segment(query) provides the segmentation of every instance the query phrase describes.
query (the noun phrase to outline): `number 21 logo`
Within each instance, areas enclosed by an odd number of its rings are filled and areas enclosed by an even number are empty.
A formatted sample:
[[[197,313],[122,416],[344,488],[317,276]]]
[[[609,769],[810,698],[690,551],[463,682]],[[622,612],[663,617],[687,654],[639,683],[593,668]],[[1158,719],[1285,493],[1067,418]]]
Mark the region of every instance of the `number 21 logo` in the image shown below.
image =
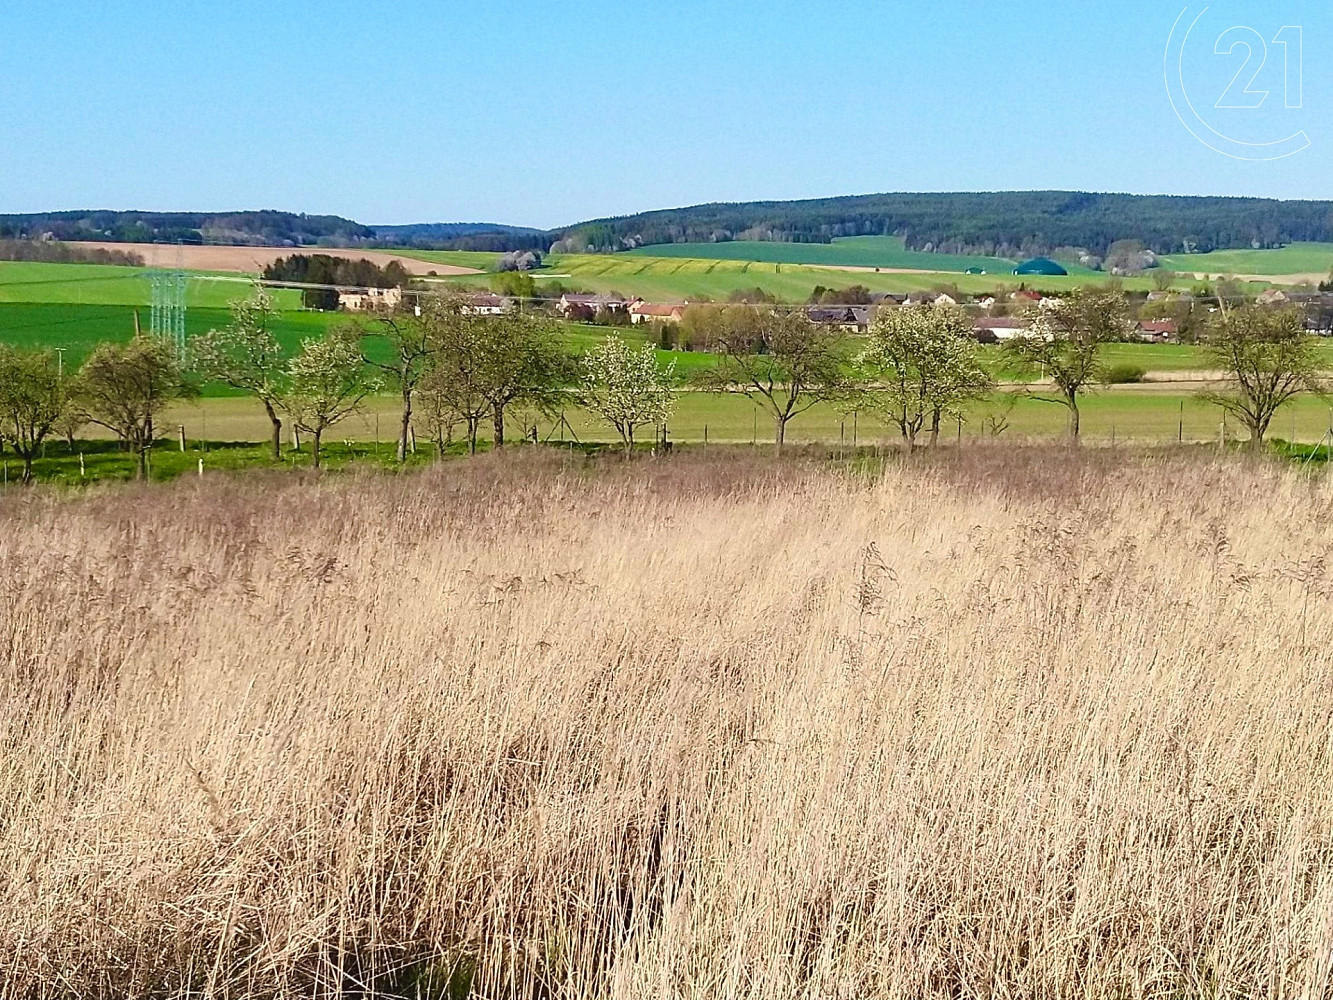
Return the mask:
[[[1243,60],[1227,85],[1209,110],[1215,112],[1257,111],[1266,105],[1272,91],[1262,88],[1261,81],[1269,65],[1270,45],[1281,46],[1283,106],[1287,111],[1301,111],[1304,100],[1303,60],[1305,35],[1302,26],[1287,25],[1278,30],[1270,42],[1265,34],[1242,24],[1221,30],[1212,49],[1211,56]],[[1177,116],[1189,132],[1204,145],[1220,153],[1238,159],[1256,161],[1276,160],[1299,153],[1312,144],[1304,129],[1270,141],[1252,141],[1235,138],[1203,116],[1189,94],[1187,86],[1186,57],[1189,40],[1211,8],[1206,6],[1191,20],[1188,6],[1178,17],[1169,36],[1164,62],[1164,74],[1168,97]],[[1243,133],[1274,122],[1271,116],[1260,120],[1252,117],[1228,119]]]

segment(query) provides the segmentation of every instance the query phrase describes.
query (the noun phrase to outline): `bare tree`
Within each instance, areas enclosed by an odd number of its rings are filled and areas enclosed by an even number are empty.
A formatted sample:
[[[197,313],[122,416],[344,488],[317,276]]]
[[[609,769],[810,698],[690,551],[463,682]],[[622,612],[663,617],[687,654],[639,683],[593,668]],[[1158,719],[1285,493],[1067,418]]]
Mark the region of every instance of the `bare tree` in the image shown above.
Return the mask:
[[[1252,305],[1226,311],[1218,315],[1207,331],[1206,341],[1212,355],[1229,376],[1230,386],[1226,389],[1202,393],[1202,398],[1221,407],[1241,422],[1250,432],[1249,446],[1252,450],[1261,447],[1272,419],[1280,407],[1304,392],[1323,394],[1328,391],[1313,341],[1305,329],[1303,315],[1299,309],[1275,310],[1264,306]]]
[[[390,315],[383,319],[383,337],[387,342],[391,352],[390,360],[379,362],[367,355],[368,363],[382,371],[391,385],[397,389],[401,399],[401,417],[397,448],[397,461],[406,461],[413,408],[413,396],[429,369],[431,360],[440,343],[441,328],[458,320],[458,303],[448,300],[428,300],[421,305],[421,315]]]
[[[816,404],[845,397],[851,388],[838,333],[812,323],[804,311],[759,310],[741,307],[714,312],[709,335],[715,350],[722,355],[718,365],[697,377],[701,386],[712,391],[741,393],[764,408],[773,419],[775,432],[774,452],[781,456],[789,421]]]
[[[306,340],[301,351],[289,364],[290,395],[289,404],[296,426],[312,435],[312,464],[317,469],[321,464],[321,444],[324,431],[358,410],[365,397],[377,387],[376,381],[369,377],[359,346],[361,331],[357,326],[340,326],[329,330],[324,337]]]
[[[1044,303],[1031,314],[1032,324],[1026,334],[1010,341],[1006,348],[1021,362],[1039,367],[1053,382],[1059,396],[1053,401],[1033,393],[1033,398],[1059,403],[1068,409],[1068,427],[1071,440],[1077,443],[1081,431],[1080,395],[1103,380],[1105,374],[1100,351],[1105,343],[1124,339],[1129,329],[1125,297],[1119,292],[1083,288],[1075,290],[1059,301]]]
[[[271,295],[257,283],[250,297],[232,304],[232,322],[228,327],[209,331],[192,339],[190,349],[193,366],[202,379],[219,382],[254,396],[262,403],[271,425],[272,460],[280,462],[282,421],[280,415],[288,386],[287,363],[276,337],[270,332],[270,325],[277,314]]]
[[[91,421],[116,432],[137,457],[137,477],[146,478],[148,469],[147,453],[153,442],[155,419],[168,404],[194,394],[195,388],[184,376],[174,345],[169,340],[140,334],[126,344],[101,343],[84,364],[75,386]]]
[[[31,483],[33,462],[66,406],[66,393],[64,381],[60,375],[54,351],[20,351],[8,345],[0,345],[0,441],[8,442],[23,462],[22,480],[26,484]]]
[[[672,387],[673,363],[663,369],[658,366],[655,349],[649,345],[637,349],[629,347],[621,338],[612,335],[586,353],[582,358],[583,374],[581,401],[585,407],[613,426],[619,434],[627,456],[633,452],[635,432],[639,427],[665,423],[674,407],[674,395]]]

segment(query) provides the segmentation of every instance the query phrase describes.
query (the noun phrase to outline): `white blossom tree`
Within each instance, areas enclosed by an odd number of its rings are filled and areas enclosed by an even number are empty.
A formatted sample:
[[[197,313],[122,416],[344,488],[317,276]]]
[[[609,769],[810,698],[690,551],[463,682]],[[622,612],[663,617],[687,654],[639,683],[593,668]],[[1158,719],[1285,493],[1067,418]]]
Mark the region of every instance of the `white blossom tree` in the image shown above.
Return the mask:
[[[929,425],[932,444],[937,443],[942,416],[960,416],[964,404],[984,397],[995,385],[980,363],[968,318],[957,307],[925,305],[882,311],[871,330],[868,345],[855,361],[862,387],[855,401],[898,427],[908,452],[912,450],[922,429]]]
[[[582,360],[583,374],[580,398],[584,406],[616,429],[628,454],[632,452],[636,428],[667,422],[675,402],[672,386],[674,362],[664,368],[659,368],[653,347],[632,348],[617,336],[611,336],[584,355]]]
[[[288,371],[290,386],[289,405],[296,427],[312,435],[312,465],[320,468],[322,435],[325,430],[358,410],[364,398],[378,387],[378,382],[369,377],[360,349],[360,330],[353,326],[330,329],[324,337],[304,340],[302,351],[289,362]]]

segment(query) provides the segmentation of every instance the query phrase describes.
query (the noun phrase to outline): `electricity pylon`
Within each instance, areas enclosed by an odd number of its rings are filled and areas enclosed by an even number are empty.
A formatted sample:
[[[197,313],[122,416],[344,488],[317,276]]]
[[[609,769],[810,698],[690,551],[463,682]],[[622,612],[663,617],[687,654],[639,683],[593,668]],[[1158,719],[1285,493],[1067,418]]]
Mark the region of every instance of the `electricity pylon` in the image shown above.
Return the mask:
[[[149,275],[152,290],[150,328],[153,336],[171,339],[175,345],[178,357],[184,360],[186,336],[185,329],[187,276],[183,270],[155,271]]]

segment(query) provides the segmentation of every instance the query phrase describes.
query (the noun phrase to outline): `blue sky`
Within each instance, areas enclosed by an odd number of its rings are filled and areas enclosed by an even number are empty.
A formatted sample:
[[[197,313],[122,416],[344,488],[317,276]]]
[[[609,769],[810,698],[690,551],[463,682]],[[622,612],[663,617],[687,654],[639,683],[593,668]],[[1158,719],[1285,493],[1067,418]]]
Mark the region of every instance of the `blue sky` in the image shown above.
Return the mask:
[[[569,2],[546,4],[230,0],[226,4],[5,0],[0,7],[0,213],[100,207],[170,210],[280,209],[341,214],[368,223],[487,220],[546,227],[599,216],[717,200],[782,199],[903,190],[1064,189],[1333,199],[1333,6],[1268,0],[1189,5],[1188,21],[1204,13],[1179,65],[1200,115],[1220,134],[1245,142],[1272,141],[1304,128],[1312,145],[1283,161],[1244,162],[1205,147],[1178,120],[1163,84],[1164,53],[1184,0],[1092,4],[1034,0],[1025,4],[939,0],[927,3]],[[1283,55],[1297,47],[1272,45],[1256,87],[1273,92],[1258,111],[1213,107],[1246,59],[1213,54],[1215,39],[1232,26],[1250,27],[1270,42],[1284,25],[1303,28],[1302,109],[1286,110]]]

